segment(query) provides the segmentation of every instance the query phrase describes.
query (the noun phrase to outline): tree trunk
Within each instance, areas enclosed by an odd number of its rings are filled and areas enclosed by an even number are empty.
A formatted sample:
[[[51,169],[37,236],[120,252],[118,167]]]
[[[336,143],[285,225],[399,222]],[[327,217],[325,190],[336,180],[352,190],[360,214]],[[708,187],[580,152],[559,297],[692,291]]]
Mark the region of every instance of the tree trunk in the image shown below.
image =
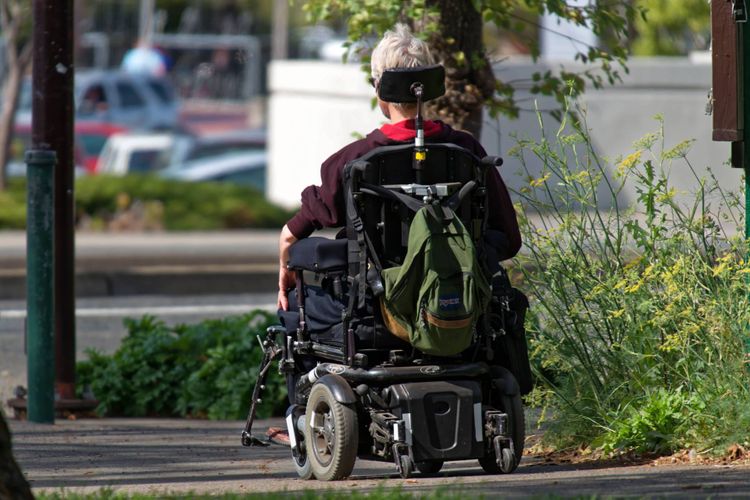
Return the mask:
[[[442,97],[430,102],[427,106],[428,113],[458,129],[468,131],[479,139],[481,133],[484,102],[493,95],[495,88],[495,79],[489,61],[486,56],[482,36],[483,21],[481,15],[469,0],[429,0],[428,5],[435,7],[440,11],[439,30],[429,39],[430,47],[437,60],[444,64],[446,71],[446,94]]]
[[[10,157],[11,141],[13,137],[15,117],[18,106],[18,99],[25,69],[25,65],[22,67],[10,67],[3,91],[3,101],[4,105],[0,114],[0,191],[3,191],[7,186],[7,168]]]
[[[0,412],[0,498],[6,499],[25,500],[34,498],[29,485],[14,458],[12,454],[10,433],[2,412]]]

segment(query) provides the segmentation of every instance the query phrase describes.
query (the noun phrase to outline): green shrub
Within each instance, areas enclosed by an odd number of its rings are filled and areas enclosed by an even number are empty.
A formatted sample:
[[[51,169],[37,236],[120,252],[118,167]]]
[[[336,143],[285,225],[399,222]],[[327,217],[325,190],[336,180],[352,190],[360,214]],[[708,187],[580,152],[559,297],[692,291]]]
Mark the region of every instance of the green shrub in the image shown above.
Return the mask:
[[[664,453],[692,445],[702,450],[718,450],[732,442],[746,443],[750,437],[750,402],[743,344],[747,342],[750,319],[748,247],[741,235],[744,222],[738,194],[722,191],[713,175],[699,179],[687,158],[690,141],[665,149],[663,126],[634,144],[635,152],[619,160],[613,170],[596,154],[582,122],[566,122],[553,140],[521,141],[512,152],[525,167],[530,156],[543,163],[544,172],[519,193],[522,231],[528,253],[518,258],[533,305],[527,322],[535,371],[543,383],[533,396],[551,412],[548,439],[558,446],[592,444],[607,451],[630,450]],[[671,167],[694,173],[696,189],[690,202],[677,202],[677,192],[666,175]],[[621,197],[626,183],[635,188],[637,200],[627,207]],[[610,209],[597,209],[602,196],[613,200]]]
[[[88,350],[88,360],[77,364],[79,391],[89,387],[100,403],[97,410],[100,414],[127,416],[190,416],[214,419],[244,419],[249,408],[250,394],[256,380],[262,352],[255,336],[276,322],[276,317],[261,310],[244,315],[217,320],[207,320],[195,325],[179,325],[171,327],[149,315],[137,320],[128,319],[124,322],[129,332],[115,353],[111,356]],[[286,387],[278,372],[272,369],[269,375],[263,403],[257,413],[262,417],[282,413],[286,406]]]
[[[121,177],[99,176],[81,177],[76,184],[76,207],[79,217],[84,214],[93,219],[108,220],[116,212],[132,205],[137,200],[143,203],[160,203],[163,208],[163,227],[169,230],[202,230],[244,228],[278,228],[288,220],[290,213],[270,203],[256,189],[225,183],[193,183],[140,175]]]
[[[117,214],[133,208],[136,203],[142,204],[145,218],[151,227],[161,227],[168,230],[209,230],[247,228],[279,228],[290,218],[291,213],[270,203],[256,189],[225,183],[194,183],[140,175],[132,175],[124,177],[98,176],[85,176],[76,180],[75,191],[76,217],[79,223],[84,220],[90,229],[105,229]],[[0,229],[21,229],[25,228],[26,208],[26,186],[23,179],[13,179],[8,189],[0,194]]]
[[[10,179],[6,191],[0,191],[0,229],[24,229],[26,226],[26,197],[25,192],[26,188],[25,179]]]

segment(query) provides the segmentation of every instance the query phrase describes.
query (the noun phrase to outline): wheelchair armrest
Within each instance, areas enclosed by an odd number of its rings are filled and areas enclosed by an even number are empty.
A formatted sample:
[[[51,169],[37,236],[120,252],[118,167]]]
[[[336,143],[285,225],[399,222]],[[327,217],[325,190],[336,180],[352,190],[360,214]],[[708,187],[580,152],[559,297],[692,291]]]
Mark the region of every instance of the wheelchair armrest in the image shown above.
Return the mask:
[[[348,239],[333,239],[321,237],[310,237],[300,240],[290,247],[290,258],[288,264],[290,268],[318,272],[342,271],[346,269],[348,263],[347,256]]]

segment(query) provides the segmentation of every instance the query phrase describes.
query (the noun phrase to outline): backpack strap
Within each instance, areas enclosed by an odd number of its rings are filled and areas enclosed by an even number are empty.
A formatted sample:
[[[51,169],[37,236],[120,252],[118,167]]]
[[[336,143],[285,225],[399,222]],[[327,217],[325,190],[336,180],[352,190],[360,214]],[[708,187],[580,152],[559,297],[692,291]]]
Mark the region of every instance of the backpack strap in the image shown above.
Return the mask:
[[[474,191],[477,186],[477,182],[472,180],[464,184],[459,191],[443,202],[438,204],[439,206],[432,206],[430,210],[432,214],[436,219],[441,220],[446,224],[450,223],[453,219],[455,211],[467,195]],[[412,197],[406,194],[379,186],[362,182],[361,187],[363,192],[377,196],[394,200],[399,202],[415,213],[425,205]]]
[[[366,193],[400,202],[410,210],[415,213],[424,206],[421,202],[408,195],[379,186],[363,182],[361,183],[362,191]]]
[[[452,195],[444,204],[447,207],[454,211],[455,211],[462,202],[465,197],[470,193],[474,191],[477,186],[477,181],[471,180],[463,185],[460,190]]]
[[[364,229],[364,225],[357,209],[353,195],[353,178],[352,174],[345,176],[346,190],[345,200],[347,217],[351,222],[356,234],[355,238],[349,238],[349,254],[358,253],[359,258],[357,274],[355,278],[357,282],[356,295],[358,309],[365,308],[366,287],[368,284],[378,294],[382,293],[383,287],[380,275],[382,268],[379,258],[369,237]],[[375,273],[370,273],[367,266],[368,255],[368,250],[370,259],[375,267]],[[356,240],[356,246],[352,243]],[[350,299],[350,304],[354,302]]]

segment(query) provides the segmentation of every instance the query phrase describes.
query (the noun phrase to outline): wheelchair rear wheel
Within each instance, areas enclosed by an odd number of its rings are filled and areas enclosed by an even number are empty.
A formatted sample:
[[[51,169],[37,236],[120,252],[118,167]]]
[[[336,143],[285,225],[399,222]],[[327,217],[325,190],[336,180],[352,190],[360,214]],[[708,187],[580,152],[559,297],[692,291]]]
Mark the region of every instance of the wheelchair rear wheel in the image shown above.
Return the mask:
[[[341,479],[350,475],[355,463],[358,445],[357,416],[356,411],[353,406],[338,402],[329,388],[322,384],[315,384],[310,393],[306,409],[306,423],[304,432],[307,451],[307,460],[315,477],[319,480],[329,481]]]
[[[510,462],[504,467],[497,465],[494,449],[484,458],[479,459],[479,463],[484,471],[489,474],[511,473],[517,468],[521,460],[523,454],[525,437],[525,423],[523,406],[520,393],[512,396],[500,395],[496,401],[492,401],[493,405],[508,415],[509,434],[513,442],[513,454],[503,457]]]

